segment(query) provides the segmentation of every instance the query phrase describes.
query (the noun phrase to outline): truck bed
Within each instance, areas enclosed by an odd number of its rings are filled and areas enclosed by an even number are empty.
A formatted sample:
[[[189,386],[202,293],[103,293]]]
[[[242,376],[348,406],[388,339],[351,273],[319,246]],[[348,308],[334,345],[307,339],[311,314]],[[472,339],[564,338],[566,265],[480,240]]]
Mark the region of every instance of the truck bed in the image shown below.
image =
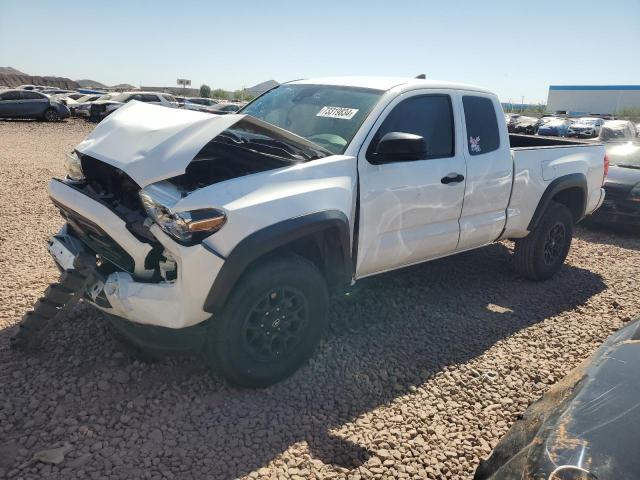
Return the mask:
[[[521,238],[528,234],[529,224],[539,200],[539,192],[544,192],[549,184],[556,179],[568,175],[580,174],[586,179],[588,195],[586,199],[585,213],[590,213],[598,206],[601,199],[601,186],[603,179],[603,170],[605,150],[602,143],[585,140],[511,134],[509,136],[513,161],[514,177],[512,194],[507,215],[505,234],[507,238]]]
[[[562,137],[538,136],[518,134],[509,134],[510,147],[516,149],[542,147],[556,147],[569,146],[592,145],[598,144],[599,143],[588,140],[584,140],[572,138],[570,139]]]

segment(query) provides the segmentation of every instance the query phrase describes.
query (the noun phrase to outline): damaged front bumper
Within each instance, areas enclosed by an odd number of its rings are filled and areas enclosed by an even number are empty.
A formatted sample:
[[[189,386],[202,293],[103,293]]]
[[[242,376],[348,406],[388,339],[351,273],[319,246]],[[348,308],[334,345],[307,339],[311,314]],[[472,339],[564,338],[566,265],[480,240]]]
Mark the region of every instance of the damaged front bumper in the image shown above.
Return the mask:
[[[157,225],[152,225],[149,230],[161,246],[163,255],[175,263],[175,273],[172,277],[158,278],[158,267],[154,264],[154,249],[152,245],[139,239],[127,229],[126,222],[107,207],[85,195],[72,186],[58,180],[52,180],[49,185],[49,194],[68,222],[49,242],[49,250],[57,264],[63,269],[69,268],[80,253],[87,252],[96,258],[95,272],[98,280],[87,288],[85,298],[99,308],[111,314],[139,324],[179,329],[199,324],[212,315],[202,309],[206,298],[224,260],[201,244],[187,247],[178,244],[169,237]]]

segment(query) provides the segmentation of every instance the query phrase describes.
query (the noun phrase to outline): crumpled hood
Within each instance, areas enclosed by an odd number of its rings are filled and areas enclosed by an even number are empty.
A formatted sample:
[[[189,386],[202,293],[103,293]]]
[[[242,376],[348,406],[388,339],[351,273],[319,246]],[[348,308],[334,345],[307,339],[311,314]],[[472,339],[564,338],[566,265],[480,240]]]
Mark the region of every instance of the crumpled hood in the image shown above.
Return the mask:
[[[76,148],[78,152],[95,158],[122,170],[139,185],[143,187],[155,182],[183,174],[187,166],[206,143],[246,116],[241,114],[217,115],[187,110],[181,110],[132,101],[117,110],[100,123]]]

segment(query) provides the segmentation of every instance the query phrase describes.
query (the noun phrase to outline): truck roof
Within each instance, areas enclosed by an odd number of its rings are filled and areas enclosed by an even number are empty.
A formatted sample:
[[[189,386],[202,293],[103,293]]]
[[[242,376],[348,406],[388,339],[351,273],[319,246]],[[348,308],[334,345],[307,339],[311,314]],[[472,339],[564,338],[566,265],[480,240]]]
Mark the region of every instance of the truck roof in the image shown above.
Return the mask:
[[[470,90],[488,93],[493,93],[486,89],[472,85],[436,80],[407,77],[360,76],[346,76],[342,77],[327,77],[296,80],[288,83],[293,84],[326,85],[345,86],[374,89],[382,91],[386,91],[398,86],[403,90],[411,90],[417,88],[450,89]]]

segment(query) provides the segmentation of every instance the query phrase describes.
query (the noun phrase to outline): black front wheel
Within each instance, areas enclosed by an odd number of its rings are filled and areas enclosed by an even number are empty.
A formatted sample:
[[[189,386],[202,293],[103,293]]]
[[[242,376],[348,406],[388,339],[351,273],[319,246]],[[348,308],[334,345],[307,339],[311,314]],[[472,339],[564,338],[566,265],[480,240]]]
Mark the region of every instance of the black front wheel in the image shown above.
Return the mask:
[[[220,372],[233,384],[250,387],[266,387],[289,376],[308,360],[321,340],[327,323],[326,315],[328,300],[328,293],[325,280],[314,264],[303,258],[293,255],[284,255],[263,260],[252,266],[236,286],[222,313],[211,319],[205,352],[212,367]]]

